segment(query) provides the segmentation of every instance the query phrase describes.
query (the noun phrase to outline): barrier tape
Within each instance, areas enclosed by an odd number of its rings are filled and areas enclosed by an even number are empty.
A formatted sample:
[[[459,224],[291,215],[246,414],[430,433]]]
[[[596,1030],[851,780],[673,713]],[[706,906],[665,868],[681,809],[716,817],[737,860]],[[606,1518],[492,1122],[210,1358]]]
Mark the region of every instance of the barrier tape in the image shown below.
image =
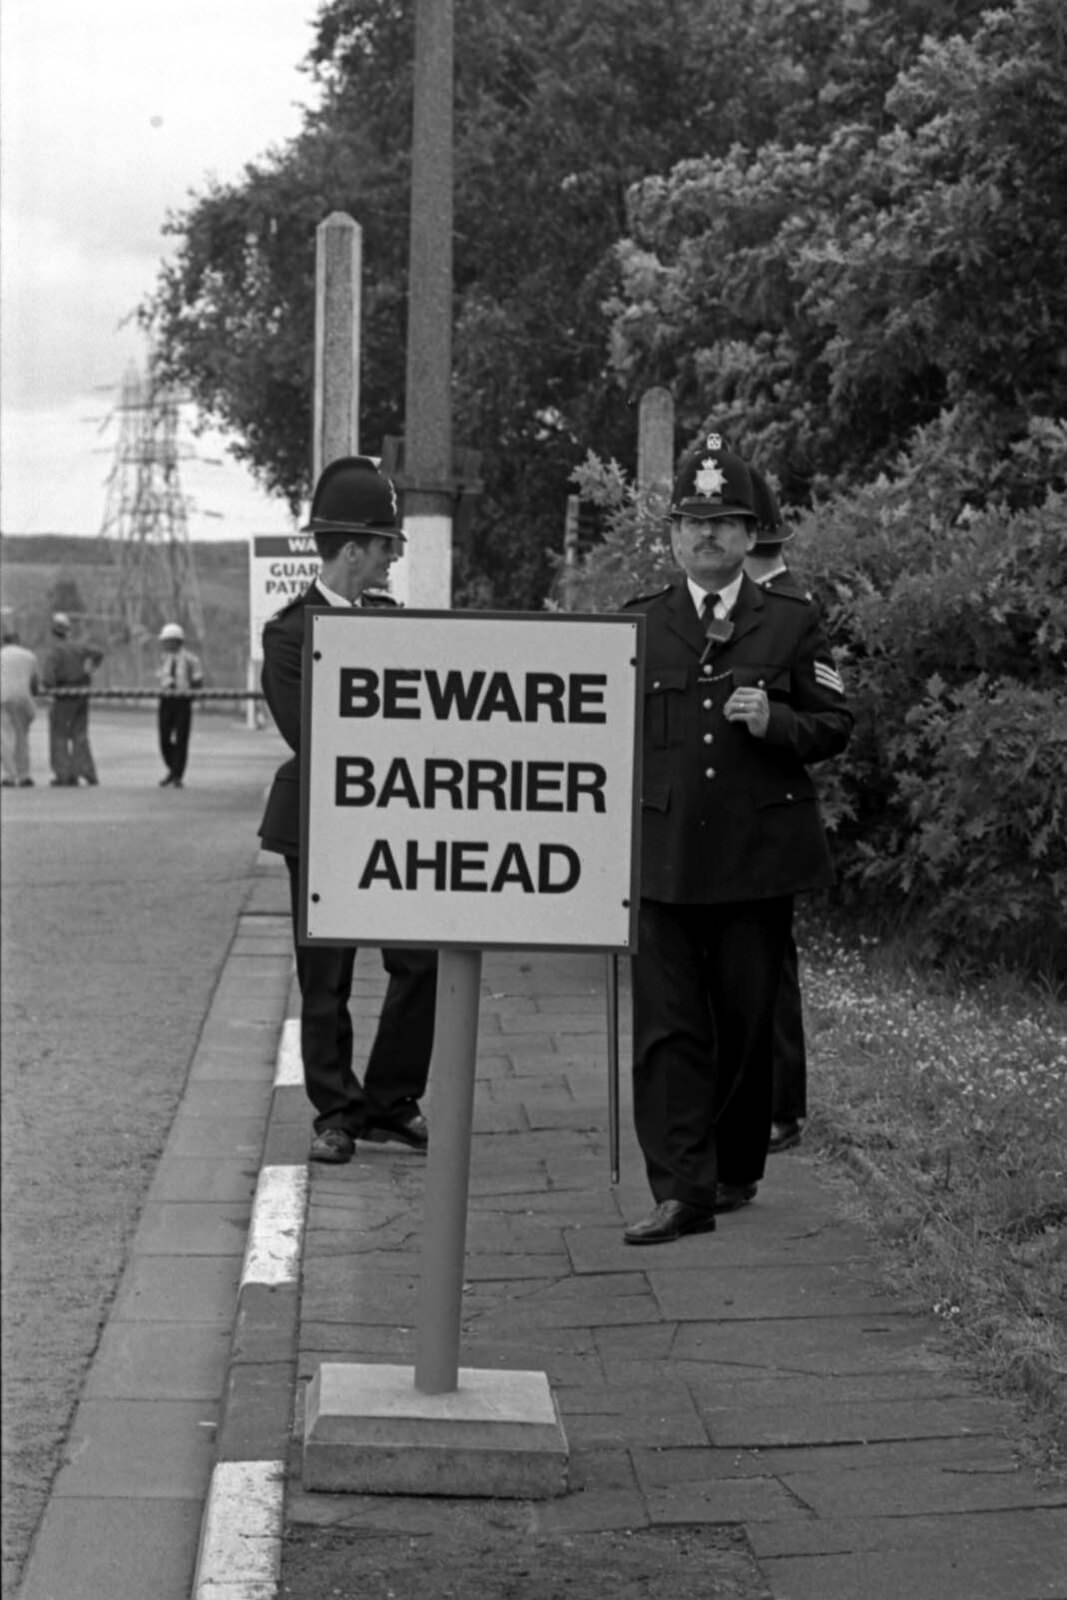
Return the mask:
[[[39,690],[37,697],[41,699],[139,700],[146,699],[156,700],[175,697],[167,695],[157,688],[126,688],[59,687]],[[236,689],[196,689],[181,697],[197,700],[263,700],[264,696],[260,690]]]

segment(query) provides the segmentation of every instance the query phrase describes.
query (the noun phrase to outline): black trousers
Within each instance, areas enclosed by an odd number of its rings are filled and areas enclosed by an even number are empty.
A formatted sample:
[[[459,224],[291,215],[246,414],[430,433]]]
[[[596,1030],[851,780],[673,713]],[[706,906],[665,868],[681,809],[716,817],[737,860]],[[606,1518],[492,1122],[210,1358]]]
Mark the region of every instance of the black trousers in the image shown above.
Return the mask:
[[[361,1086],[353,1071],[353,1030],[349,1003],[357,946],[307,945],[298,944],[299,864],[297,857],[285,856],[290,879],[292,925],[301,998],[301,1048],[306,1092],[315,1110],[314,1126],[317,1133],[334,1126],[357,1136],[370,1124],[415,1105],[426,1089],[433,1040],[437,960],[435,950],[383,948],[381,960],[390,978]]]
[[[186,768],[191,727],[193,702],[189,696],[167,695],[160,698],[158,709],[158,722],[159,744],[164,763],[172,779],[181,780]]]
[[[772,1120],[781,1123],[804,1119],[807,1114],[806,1089],[806,1051],[796,943],[790,932],[787,943],[775,1008],[774,1029]]]
[[[679,905],[641,901],[638,952],[633,959],[634,1050],[634,1118],[654,1199],[675,1199],[710,1208],[718,1182],[740,1185],[755,1183],[763,1176],[771,1121],[775,1005],[792,914],[792,897],[717,905]]]

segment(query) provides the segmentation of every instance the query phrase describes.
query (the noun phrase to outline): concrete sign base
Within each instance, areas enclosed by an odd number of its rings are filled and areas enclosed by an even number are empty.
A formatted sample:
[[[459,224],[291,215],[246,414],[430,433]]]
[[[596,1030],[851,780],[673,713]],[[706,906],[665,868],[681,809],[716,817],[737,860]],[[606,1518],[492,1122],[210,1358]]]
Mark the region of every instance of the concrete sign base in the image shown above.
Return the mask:
[[[429,1496],[543,1499],[566,1493],[568,1485],[569,1448],[545,1373],[460,1368],[456,1391],[428,1396],[415,1389],[413,1368],[382,1364],[321,1363],[308,1389],[303,1461],[303,1487],[310,1491]]]

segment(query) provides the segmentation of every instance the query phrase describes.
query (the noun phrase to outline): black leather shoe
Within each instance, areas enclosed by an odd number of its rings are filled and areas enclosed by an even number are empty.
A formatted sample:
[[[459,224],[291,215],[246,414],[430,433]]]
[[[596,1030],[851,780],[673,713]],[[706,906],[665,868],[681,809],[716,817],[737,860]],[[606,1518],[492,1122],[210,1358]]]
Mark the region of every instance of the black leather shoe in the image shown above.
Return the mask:
[[[753,1184],[744,1186],[719,1183],[716,1188],[715,1213],[722,1214],[732,1212],[747,1206],[757,1194],[757,1185]]]
[[[314,1137],[309,1150],[309,1160],[329,1164],[345,1164],[351,1160],[355,1150],[355,1138],[343,1128],[328,1127]]]
[[[795,1146],[801,1141],[801,1129],[799,1121],[795,1120],[772,1122],[770,1136],[768,1144],[768,1153],[779,1153]]]
[[[395,1141],[421,1152],[426,1152],[428,1148],[428,1124],[417,1107],[388,1118],[379,1118],[368,1123],[365,1136],[369,1141],[381,1143]]]
[[[716,1225],[714,1213],[706,1208],[698,1207],[679,1200],[667,1200],[659,1203],[647,1217],[624,1230],[624,1241],[632,1245],[653,1244],[670,1241],[689,1233],[714,1231]]]

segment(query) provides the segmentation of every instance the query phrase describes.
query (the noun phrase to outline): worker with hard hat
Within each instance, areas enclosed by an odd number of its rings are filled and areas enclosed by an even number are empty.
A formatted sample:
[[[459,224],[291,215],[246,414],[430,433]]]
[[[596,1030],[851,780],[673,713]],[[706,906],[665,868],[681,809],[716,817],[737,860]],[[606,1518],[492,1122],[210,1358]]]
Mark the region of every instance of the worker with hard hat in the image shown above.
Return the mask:
[[[158,709],[158,730],[160,750],[167,770],[160,782],[160,787],[182,788],[187,761],[192,719],[193,695],[203,684],[203,670],[198,656],[186,648],[184,630],[178,623],[168,622],[160,629],[159,642],[162,654],[157,673],[160,690]]]
[[[42,663],[41,689],[53,694],[49,714],[50,761],[53,771],[52,786],[77,787],[80,778],[90,786],[97,786],[98,777],[89,742],[89,691],[92,673],[103,659],[103,650],[91,643],[74,641],[72,619],[66,612],[57,611],[52,615],[50,627],[52,641]]]

